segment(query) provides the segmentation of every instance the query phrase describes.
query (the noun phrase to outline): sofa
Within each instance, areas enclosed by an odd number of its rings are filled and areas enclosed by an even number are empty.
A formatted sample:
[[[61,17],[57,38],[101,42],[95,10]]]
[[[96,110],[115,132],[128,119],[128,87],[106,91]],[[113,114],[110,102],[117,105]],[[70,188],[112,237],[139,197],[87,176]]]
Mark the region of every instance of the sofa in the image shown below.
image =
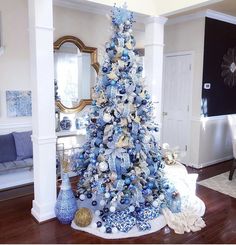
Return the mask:
[[[9,134],[1,135],[0,136],[0,174],[10,171],[23,168],[28,168],[31,170],[33,167],[33,150],[32,143],[31,139],[32,131],[26,131],[24,132],[13,132]]]

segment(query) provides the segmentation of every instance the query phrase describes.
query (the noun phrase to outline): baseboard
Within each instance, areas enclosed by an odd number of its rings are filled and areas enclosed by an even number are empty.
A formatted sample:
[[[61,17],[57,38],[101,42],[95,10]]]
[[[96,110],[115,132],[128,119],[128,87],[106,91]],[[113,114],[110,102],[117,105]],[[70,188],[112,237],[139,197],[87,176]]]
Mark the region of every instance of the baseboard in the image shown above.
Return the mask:
[[[34,193],[34,188],[33,183],[29,183],[31,184],[26,184],[14,187],[8,188],[1,190],[0,191],[0,202],[3,201],[9,200],[22,197],[24,196],[31,195]]]
[[[226,156],[222,158],[216,159],[215,160],[203,163],[199,163],[198,165],[192,164],[194,165],[188,165],[194,168],[199,169],[210,166],[211,165],[217,164],[218,163],[227,161],[233,159],[233,155],[228,155],[230,156]]]

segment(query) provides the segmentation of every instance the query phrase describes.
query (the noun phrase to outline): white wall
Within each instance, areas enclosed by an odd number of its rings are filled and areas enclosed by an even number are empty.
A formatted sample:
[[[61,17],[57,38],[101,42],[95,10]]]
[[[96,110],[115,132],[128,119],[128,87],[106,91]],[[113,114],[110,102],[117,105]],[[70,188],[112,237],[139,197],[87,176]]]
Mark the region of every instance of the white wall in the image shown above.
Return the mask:
[[[104,44],[108,41],[111,36],[112,32],[109,15],[110,13],[106,16],[90,13],[83,12],[78,10],[56,6],[54,6],[54,25],[55,29],[54,34],[54,41],[61,37],[66,35],[70,35],[75,36],[79,38],[88,46],[92,46],[98,48],[99,62],[102,62],[102,57],[104,53]],[[144,48],[144,25],[139,23],[134,23],[134,35],[136,39],[137,44],[136,45],[137,48]]]
[[[204,17],[200,19],[194,20],[182,23],[174,24],[170,25],[166,25],[165,32],[165,47],[164,52],[165,54],[172,53],[189,51],[193,52],[193,76],[192,93],[190,113],[191,113],[190,131],[190,142],[189,157],[190,161],[189,165],[196,165],[199,161],[199,149],[200,127],[200,112],[201,90],[202,79],[203,63],[203,58],[204,36],[204,30],[205,22]]]
[[[22,130],[30,128],[31,122],[31,117],[11,118],[7,117],[6,102],[6,90],[31,90],[30,78],[29,69],[29,52],[28,27],[28,19],[27,0],[16,0],[14,1],[0,1],[0,5],[2,34],[2,43],[5,49],[4,54],[0,56],[0,133],[4,133],[13,130],[18,130],[20,127]]]
[[[17,130],[27,130],[31,128],[31,117],[27,117],[11,118],[7,117],[6,102],[6,90],[31,90],[30,77],[29,50],[28,16],[27,0],[15,0],[13,1],[1,0],[0,5],[2,33],[2,42],[5,49],[4,54],[0,56],[0,134],[1,134]],[[104,45],[111,35],[110,21],[108,17],[101,15],[83,12],[76,10],[55,6],[54,7],[54,25],[55,29],[54,34],[54,40],[56,40],[60,37],[66,35],[73,35],[79,38],[88,46],[98,47],[99,59],[101,63]],[[144,30],[144,25],[142,24],[135,23],[134,28],[136,29],[135,34],[138,48],[143,48]]]
[[[176,24],[167,25],[165,31],[165,53],[172,53],[184,51],[194,51],[193,76],[192,96],[191,114],[190,152],[189,150],[190,158],[188,165],[196,168],[200,168],[230,159],[232,158],[232,149],[226,116],[203,118],[201,118],[201,100],[202,84],[203,66],[204,44],[205,21],[204,17]]]

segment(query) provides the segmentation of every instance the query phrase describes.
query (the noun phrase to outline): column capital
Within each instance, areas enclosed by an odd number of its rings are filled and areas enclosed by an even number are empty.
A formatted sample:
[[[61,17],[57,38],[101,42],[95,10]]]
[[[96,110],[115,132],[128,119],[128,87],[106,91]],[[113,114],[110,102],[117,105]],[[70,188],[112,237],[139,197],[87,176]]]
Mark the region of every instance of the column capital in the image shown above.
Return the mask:
[[[161,16],[150,16],[146,18],[145,17],[145,22],[143,23],[147,24],[156,23],[161,24],[163,25],[167,22],[168,18]]]

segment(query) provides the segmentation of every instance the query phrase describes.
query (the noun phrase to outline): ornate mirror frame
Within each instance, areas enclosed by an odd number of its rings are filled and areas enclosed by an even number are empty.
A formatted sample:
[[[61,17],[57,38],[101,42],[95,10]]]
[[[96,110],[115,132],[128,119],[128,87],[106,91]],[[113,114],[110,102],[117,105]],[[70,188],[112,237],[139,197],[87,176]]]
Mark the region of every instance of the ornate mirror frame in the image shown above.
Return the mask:
[[[55,41],[54,44],[54,51],[57,50],[59,50],[62,45],[67,42],[73,43],[74,44],[79,48],[80,52],[85,53],[89,53],[91,58],[91,65],[95,70],[98,75],[99,68],[99,64],[97,58],[97,48],[93,47],[89,47],[84,44],[79,38],[72,36],[64,36]],[[60,100],[56,100],[56,106],[64,113],[72,113],[79,112],[83,110],[85,106],[90,105],[92,101],[92,99],[81,99],[79,103],[76,107],[70,108],[69,108],[62,104]]]

